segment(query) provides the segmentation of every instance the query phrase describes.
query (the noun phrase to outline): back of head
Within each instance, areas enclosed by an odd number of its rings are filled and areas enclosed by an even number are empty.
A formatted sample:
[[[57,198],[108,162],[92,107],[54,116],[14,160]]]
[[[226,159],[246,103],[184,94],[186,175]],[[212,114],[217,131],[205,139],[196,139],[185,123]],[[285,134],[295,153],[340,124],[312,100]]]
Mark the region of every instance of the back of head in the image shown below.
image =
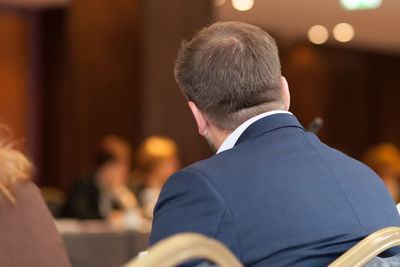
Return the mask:
[[[107,162],[116,161],[120,162],[130,167],[131,159],[131,148],[128,142],[124,139],[116,135],[107,135],[101,139],[96,149],[95,154],[95,160],[96,168],[100,167]]]
[[[161,136],[150,136],[141,144],[136,153],[136,169],[143,173],[148,173],[152,171],[161,160],[171,158],[176,158],[178,153],[177,145],[174,141],[167,137]]]
[[[217,22],[197,33],[190,42],[183,43],[177,58],[175,68],[175,77],[183,92],[189,101],[193,101],[218,128],[225,130],[232,130],[251,117],[266,111],[285,108],[281,86],[281,69],[277,47],[273,38],[258,27],[239,22]]]
[[[13,191],[18,182],[29,180],[32,169],[32,165],[29,161],[21,152],[14,148],[14,143],[7,140],[7,136],[8,130],[4,126],[0,126],[0,200],[4,196],[15,205],[15,200],[13,195]]]

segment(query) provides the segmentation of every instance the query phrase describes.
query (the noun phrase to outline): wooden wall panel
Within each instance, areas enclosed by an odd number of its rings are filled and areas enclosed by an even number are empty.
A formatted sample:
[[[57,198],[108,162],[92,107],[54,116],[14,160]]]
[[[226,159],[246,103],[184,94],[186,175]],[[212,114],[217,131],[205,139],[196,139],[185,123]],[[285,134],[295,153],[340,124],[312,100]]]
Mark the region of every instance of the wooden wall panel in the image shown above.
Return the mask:
[[[0,10],[0,123],[6,124],[12,129],[13,135],[17,138],[27,138],[28,132],[27,118],[28,102],[28,93],[27,89],[28,85],[29,73],[28,62],[29,34],[28,21],[26,17],[18,13],[3,11]]]
[[[330,145],[337,148],[358,159],[367,148],[380,142],[392,142],[400,146],[400,105],[398,105],[400,94],[398,89],[400,85],[400,76],[396,73],[400,66],[400,57],[332,46],[317,46],[304,44],[293,44],[282,52],[283,73],[288,77],[292,100],[291,110],[306,127],[311,120],[317,116],[324,118],[324,124],[319,135],[321,139]]]
[[[43,23],[45,32],[44,49],[44,104],[43,111],[44,125],[43,132],[44,151],[43,155],[45,184],[55,185],[67,189],[77,177],[90,171],[94,147],[101,138],[108,134],[119,134],[133,144],[139,143],[140,127],[140,80],[141,70],[140,43],[141,21],[139,0],[99,1],[80,0],[72,2],[65,14],[60,14],[50,11],[45,14]]]
[[[284,54],[281,61],[283,75],[287,78],[291,97],[291,104],[290,111],[295,114],[299,114],[299,120],[306,128],[309,123],[317,117],[322,116],[326,113],[327,100],[327,79],[329,74],[326,61],[322,54],[318,51],[309,46],[301,44],[295,44],[287,53],[287,55]]]
[[[71,87],[71,83],[69,69],[69,41],[67,37],[67,12],[64,8],[63,9],[49,10],[41,12],[41,45],[40,50],[42,70],[40,80],[42,85],[40,102],[41,104],[41,130],[40,128],[41,138],[40,142],[41,148],[41,185],[54,186],[64,188],[68,187],[76,168],[74,160],[77,152],[74,145],[76,139],[75,124],[74,94],[75,90]]]
[[[197,127],[184,98],[175,81],[173,73],[174,62],[180,43],[184,39],[191,39],[196,32],[211,22],[212,10],[212,0],[171,0],[167,1],[147,0],[143,1],[144,7],[143,17],[144,21],[143,41],[144,47],[144,61],[142,120],[142,138],[155,134],[168,136],[176,141],[180,150],[182,162],[186,165],[207,157],[213,154],[205,140],[198,134]]]
[[[86,0],[73,2],[69,16],[69,35],[71,47],[71,78],[73,82],[71,86],[75,89],[76,94],[77,130],[77,147],[82,148],[76,155],[80,173],[88,167],[88,160],[92,155],[92,149],[98,139],[107,134],[113,133],[118,134],[129,140],[132,145],[138,144],[140,134],[141,78],[141,11],[140,1],[136,0],[106,1],[91,1]]]

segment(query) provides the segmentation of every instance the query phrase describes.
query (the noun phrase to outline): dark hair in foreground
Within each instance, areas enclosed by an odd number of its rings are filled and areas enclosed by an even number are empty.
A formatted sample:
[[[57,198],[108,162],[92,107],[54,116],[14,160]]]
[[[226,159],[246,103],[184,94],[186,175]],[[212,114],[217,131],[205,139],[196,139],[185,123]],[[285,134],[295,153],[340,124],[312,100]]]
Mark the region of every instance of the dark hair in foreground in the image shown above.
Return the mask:
[[[188,100],[194,102],[207,116],[213,124],[224,130],[232,130],[251,117],[266,111],[285,108],[281,87],[281,68],[276,44],[273,38],[258,27],[239,22],[217,22],[203,29],[196,34],[191,41],[182,43],[175,65],[175,77],[181,89]]]

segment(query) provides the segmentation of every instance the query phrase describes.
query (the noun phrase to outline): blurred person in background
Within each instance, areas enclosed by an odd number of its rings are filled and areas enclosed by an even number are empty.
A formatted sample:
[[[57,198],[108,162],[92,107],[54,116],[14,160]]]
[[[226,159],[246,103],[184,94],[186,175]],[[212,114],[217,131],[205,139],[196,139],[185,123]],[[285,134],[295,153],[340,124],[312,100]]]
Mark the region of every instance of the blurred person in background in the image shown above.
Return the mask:
[[[0,230],[0,234],[2,241],[0,247],[0,266],[5,266],[9,267],[18,266],[33,266],[50,267],[57,266],[61,267],[66,266],[70,266],[63,243],[56,229],[53,219],[42,198],[39,190],[33,183],[29,181],[32,169],[32,165],[24,155],[14,148],[14,143],[7,141],[6,134],[8,132],[4,126],[0,126]]]
[[[391,143],[380,143],[370,148],[363,153],[362,161],[376,172],[388,188],[392,196],[395,203],[399,203],[400,199],[400,152],[397,146]]]
[[[138,212],[137,201],[133,193],[128,189],[127,185],[131,163],[131,151],[130,146],[127,141],[115,135],[109,135],[102,139],[97,149],[95,156],[95,169],[92,175],[87,179],[79,180],[73,187],[68,197],[64,212],[65,216],[80,219],[109,219],[113,221],[123,220],[123,212],[132,212],[139,216]]]
[[[172,140],[163,136],[151,136],[144,141],[139,147],[136,153],[136,167],[132,175],[132,180],[131,187],[138,197],[139,202],[143,210],[144,215],[148,218],[153,218],[153,210],[162,187],[167,179],[180,168],[180,162],[178,158],[178,152],[176,143]]]

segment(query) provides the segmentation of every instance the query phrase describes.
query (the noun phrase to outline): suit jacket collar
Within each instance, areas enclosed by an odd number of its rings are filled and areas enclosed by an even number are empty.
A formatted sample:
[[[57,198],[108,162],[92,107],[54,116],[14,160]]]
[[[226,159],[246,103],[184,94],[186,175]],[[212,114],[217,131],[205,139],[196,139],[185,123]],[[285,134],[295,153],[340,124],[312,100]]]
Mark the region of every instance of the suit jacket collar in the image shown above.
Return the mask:
[[[304,129],[298,121],[294,115],[288,114],[276,114],[264,118],[257,121],[252,124],[244,131],[235,144],[235,146],[243,142],[247,141],[257,137],[263,134],[274,130],[279,128],[288,127],[296,127],[300,128],[304,130]]]

